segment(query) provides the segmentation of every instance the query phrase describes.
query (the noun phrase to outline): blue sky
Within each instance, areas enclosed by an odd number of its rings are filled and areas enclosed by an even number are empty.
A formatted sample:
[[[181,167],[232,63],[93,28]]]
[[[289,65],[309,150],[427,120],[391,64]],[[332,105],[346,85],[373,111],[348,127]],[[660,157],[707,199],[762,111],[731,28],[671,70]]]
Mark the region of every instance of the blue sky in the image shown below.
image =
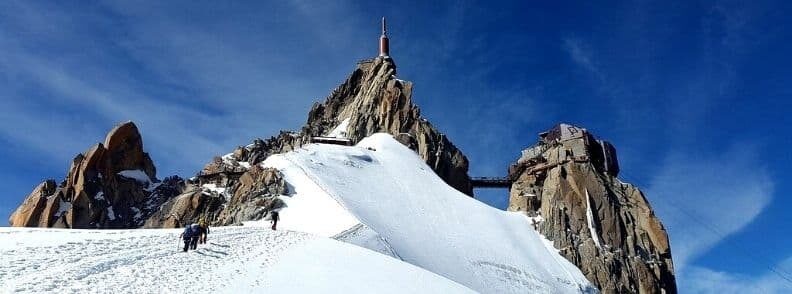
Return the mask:
[[[0,198],[0,216],[4,220],[38,182],[46,178],[62,179],[72,157],[100,140],[115,123],[132,119],[138,124],[161,177],[172,174],[191,176],[215,155],[222,154],[257,137],[267,137],[282,129],[298,129],[305,120],[308,108],[346,78],[358,60],[376,55],[380,15],[389,17],[391,48],[401,78],[415,82],[414,100],[429,119],[469,156],[473,175],[501,175],[523,148],[535,142],[537,133],[561,121],[579,124],[616,145],[622,167],[622,178],[641,187],[670,232],[679,285],[683,292],[792,291],[792,264],[792,221],[789,217],[792,159],[787,149],[792,138],[790,117],[792,86],[792,35],[789,5],[782,2],[682,1],[536,4],[526,2],[440,2],[282,1],[223,4],[199,1],[158,3],[104,2],[80,6],[59,2],[1,1],[0,6],[0,156],[5,192]],[[506,206],[506,191],[479,191],[481,200],[498,207]]]

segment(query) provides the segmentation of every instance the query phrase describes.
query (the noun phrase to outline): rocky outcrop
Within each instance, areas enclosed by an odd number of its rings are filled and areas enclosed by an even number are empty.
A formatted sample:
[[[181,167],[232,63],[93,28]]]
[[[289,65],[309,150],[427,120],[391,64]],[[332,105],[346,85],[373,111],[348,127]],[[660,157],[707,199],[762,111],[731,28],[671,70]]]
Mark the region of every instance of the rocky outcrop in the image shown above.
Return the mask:
[[[37,186],[29,195],[19,207],[10,217],[9,222],[12,226],[27,227],[38,227],[42,221],[45,225],[50,223],[54,213],[58,208],[53,209],[52,205],[59,205],[54,201],[58,199],[48,199],[48,197],[54,193],[57,186],[54,180],[46,180]],[[49,210],[46,206],[50,206]]]
[[[213,225],[238,225],[245,221],[260,220],[273,210],[282,208],[285,204],[277,197],[288,193],[288,188],[282,175],[278,170],[270,168],[262,168],[258,165],[254,165],[237,179],[229,181],[230,188],[222,188],[219,182],[200,182],[190,185],[184,193],[163,204],[160,210],[154,213],[145,223],[145,228],[173,228],[196,222],[203,217]]]
[[[12,215],[9,221],[12,226],[28,226],[74,228],[131,228],[140,227],[151,212],[173,196],[180,193],[183,185],[181,178],[175,177],[167,178],[161,182],[156,179],[156,169],[148,154],[143,151],[142,139],[136,125],[130,121],[117,126],[108,133],[104,143],[98,143],[83,154],[78,154],[72,162],[65,180],[56,187],[53,180],[48,180],[39,185]]]
[[[388,57],[378,57],[374,59],[361,61],[347,80],[335,89],[323,103],[315,103],[309,113],[307,122],[300,132],[282,132],[278,135],[265,140],[258,139],[246,146],[237,148],[234,152],[215,159],[203,169],[202,174],[234,173],[259,163],[271,155],[290,151],[318,137],[333,137],[347,139],[351,145],[374,133],[385,132],[394,135],[403,143],[417,152],[436,173],[450,185],[464,193],[472,196],[472,188],[468,174],[468,160],[448,139],[420,115],[420,110],[411,102],[413,83],[396,79],[396,64]]]
[[[287,185],[282,175],[278,170],[271,168],[262,168],[256,165],[240,177],[231,189],[232,195],[228,204],[228,208],[222,211],[215,223],[222,225],[238,224],[244,221],[263,219],[270,211],[282,208],[285,204],[277,196],[288,194],[288,190]]]
[[[523,151],[521,159],[510,167],[509,173],[513,182],[510,192],[509,211],[522,211],[531,217],[536,228],[559,248],[562,255],[579,267],[589,280],[596,284],[603,293],[677,293],[670,248],[667,233],[641,191],[632,185],[620,181],[617,177],[619,170],[614,148],[607,142],[597,140],[583,128],[562,124],[540,135],[540,143]]]
[[[195,223],[201,218],[207,216],[211,217],[218,211],[222,210],[225,199],[221,196],[214,194],[196,186],[190,186],[181,194],[172,198],[161,205],[159,210],[153,212],[149,218],[145,221],[144,228],[175,228],[182,227],[188,224]]]

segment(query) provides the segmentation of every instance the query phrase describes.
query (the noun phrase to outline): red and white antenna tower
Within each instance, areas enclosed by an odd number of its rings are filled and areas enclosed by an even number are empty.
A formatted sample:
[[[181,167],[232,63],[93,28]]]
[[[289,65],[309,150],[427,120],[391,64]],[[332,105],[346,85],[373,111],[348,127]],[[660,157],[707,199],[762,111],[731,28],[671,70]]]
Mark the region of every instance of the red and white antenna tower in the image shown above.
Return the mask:
[[[389,40],[386,34],[386,21],[385,17],[382,17],[382,33],[380,37],[379,48],[379,56],[389,56]]]

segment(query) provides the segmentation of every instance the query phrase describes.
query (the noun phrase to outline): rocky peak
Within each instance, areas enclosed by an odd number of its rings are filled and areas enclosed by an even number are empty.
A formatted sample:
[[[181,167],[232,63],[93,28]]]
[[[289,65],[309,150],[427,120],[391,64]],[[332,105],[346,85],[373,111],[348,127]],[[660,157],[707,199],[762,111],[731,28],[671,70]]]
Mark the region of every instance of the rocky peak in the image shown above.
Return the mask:
[[[181,184],[181,178],[173,177],[164,182],[159,182],[156,178],[156,169],[149,155],[143,151],[143,145],[141,136],[136,125],[131,122],[125,122],[112,129],[105,138],[104,143],[99,143],[74,158],[64,181],[55,188],[54,180],[46,180],[36,188],[12,215],[9,221],[12,226],[27,226],[81,228],[132,228],[140,226],[150,212],[174,194]]]
[[[335,90],[323,104],[315,104],[309,114],[307,132],[312,136],[347,137],[354,143],[374,133],[385,132],[401,138],[401,142],[414,149],[441,178],[461,192],[472,195],[472,189],[468,175],[468,160],[448,139],[426,120],[421,117],[419,108],[412,103],[413,83],[396,78],[396,65],[390,57],[378,57],[371,60],[362,61],[347,81]]]
[[[552,241],[564,256],[580,268],[587,278],[598,286],[603,293],[676,293],[675,277],[667,233],[641,191],[632,185],[618,180],[619,168],[615,149],[610,143],[597,139],[585,129],[567,124],[560,124],[541,134],[537,144],[523,151],[520,159],[509,168],[509,174],[513,182],[510,192],[509,211],[525,212],[531,218],[535,228]]]
[[[104,156],[106,167],[108,171],[141,170],[152,179],[156,179],[156,169],[148,154],[144,152],[142,138],[136,125],[132,122],[128,121],[113,128],[107,135],[104,142],[106,153]]]
[[[306,124],[297,132],[282,131],[269,139],[257,139],[245,146],[239,146],[231,153],[216,157],[203,168],[185,194],[165,204],[162,211],[152,216],[146,227],[175,226],[197,220],[201,216],[206,217],[218,226],[259,219],[278,206],[277,193],[285,193],[281,181],[269,182],[280,177],[276,170],[261,171],[258,165],[271,155],[288,152],[310,142],[320,142],[349,145],[375,133],[384,132],[394,135],[398,140],[418,153],[433,170],[451,186],[471,196],[472,188],[468,174],[468,160],[446,137],[420,116],[420,111],[412,102],[412,83],[396,78],[396,65],[390,57],[382,56],[361,61],[347,79],[330,93],[324,102],[314,104],[309,112]],[[257,181],[267,182],[262,187]],[[270,193],[260,193],[263,188]]]
[[[396,65],[390,57],[383,56],[359,62],[352,74],[327,97],[323,103],[315,103],[309,112],[307,122],[300,132],[282,132],[277,136],[264,140],[258,139],[246,146],[237,148],[233,153],[215,159],[204,168],[201,174],[229,173],[242,172],[252,165],[258,164],[271,155],[290,151],[319,137],[329,137],[353,144],[374,133],[385,132],[395,136],[403,143],[417,152],[437,174],[450,185],[467,194],[472,196],[472,188],[468,174],[468,159],[445,136],[420,115],[420,110],[411,102],[413,83],[396,78]]]

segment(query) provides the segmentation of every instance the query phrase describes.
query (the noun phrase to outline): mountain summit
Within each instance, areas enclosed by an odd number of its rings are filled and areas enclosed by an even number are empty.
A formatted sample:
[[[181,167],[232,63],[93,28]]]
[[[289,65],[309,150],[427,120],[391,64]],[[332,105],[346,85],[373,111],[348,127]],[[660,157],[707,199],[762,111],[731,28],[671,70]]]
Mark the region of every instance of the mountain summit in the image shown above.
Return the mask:
[[[468,160],[452,142],[428,122],[412,102],[412,83],[397,78],[395,61],[386,55],[359,62],[351,75],[322,102],[312,105],[305,125],[297,132],[284,131],[267,139],[257,139],[209,162],[196,176],[184,181],[177,176],[157,181],[153,162],[143,150],[141,137],[134,123],[123,123],[111,131],[104,142],[77,156],[63,184],[48,180],[37,187],[11,217],[12,226],[83,228],[178,228],[204,219],[214,226],[242,225],[259,226],[277,210],[282,218],[280,228],[351,243],[426,269],[479,292],[530,292],[596,293],[595,285],[605,293],[676,293],[671,255],[666,232],[640,190],[617,179],[619,169],[614,146],[597,139],[585,129],[563,123],[540,135],[540,142],[522,152],[520,159],[509,168],[510,196],[509,212],[496,210],[470,198],[473,188],[468,173]]]
[[[307,121],[300,132],[281,132],[278,136],[263,140],[257,140],[245,147],[240,147],[230,154],[216,159],[204,168],[202,175],[214,174],[220,172],[240,172],[245,170],[244,166],[257,164],[270,155],[289,151],[313,141],[337,139],[338,143],[348,139],[348,144],[353,144],[374,133],[383,132],[392,134],[401,142],[417,152],[433,170],[451,186],[464,193],[472,196],[472,188],[468,174],[468,160],[460,150],[445,136],[420,115],[420,109],[412,103],[412,83],[396,78],[396,65],[390,57],[383,56],[359,62],[352,74],[327,97],[323,103],[315,103],[309,112]]]

